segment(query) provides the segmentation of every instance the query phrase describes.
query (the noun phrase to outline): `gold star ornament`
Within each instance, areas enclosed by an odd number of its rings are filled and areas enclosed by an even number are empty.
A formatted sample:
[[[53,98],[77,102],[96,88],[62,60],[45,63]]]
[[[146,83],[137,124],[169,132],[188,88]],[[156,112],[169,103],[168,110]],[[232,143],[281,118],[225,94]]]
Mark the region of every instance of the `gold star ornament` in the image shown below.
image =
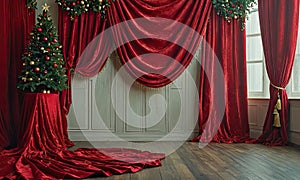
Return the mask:
[[[46,2],[42,7],[42,10],[45,11],[49,11],[50,6],[49,5],[48,6]]]

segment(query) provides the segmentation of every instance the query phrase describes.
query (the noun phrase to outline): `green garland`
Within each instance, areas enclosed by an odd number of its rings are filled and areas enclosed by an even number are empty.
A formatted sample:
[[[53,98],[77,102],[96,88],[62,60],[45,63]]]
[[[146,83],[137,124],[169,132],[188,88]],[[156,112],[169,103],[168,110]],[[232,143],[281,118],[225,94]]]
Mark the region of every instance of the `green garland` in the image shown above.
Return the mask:
[[[75,16],[78,16],[90,10],[93,10],[94,12],[98,12],[102,14],[102,18],[106,16],[106,11],[108,6],[110,6],[111,1],[116,1],[114,0],[56,0],[56,1],[60,7],[61,6],[63,10],[67,11],[71,17],[71,20],[73,20]]]
[[[62,7],[62,9],[68,12],[71,17],[71,20],[73,20],[75,16],[80,16],[81,14],[86,12],[90,10],[101,13],[102,17],[106,17],[106,11],[108,6],[110,6],[111,2],[113,2],[116,0],[55,0],[56,3],[58,3],[58,5]],[[32,10],[38,9],[37,8],[37,0],[27,0],[27,7]]]
[[[37,1],[35,0],[27,0],[26,4],[28,8],[28,9],[33,10],[37,9]]]
[[[216,10],[217,14],[225,18],[229,22],[236,19],[242,22],[242,31],[245,27],[245,20],[247,19],[251,9],[256,2],[256,0],[212,0],[213,6]],[[108,6],[110,6],[110,3],[116,0],[55,0],[62,9],[67,11],[71,17],[71,20],[73,20],[75,16],[78,16],[90,10],[101,13],[104,18],[106,15],[106,11]],[[32,10],[37,9],[37,0],[27,0],[27,7]]]
[[[256,4],[256,0],[212,0],[213,6],[216,10],[217,14],[225,18],[229,23],[233,20],[236,19],[242,22],[242,30],[246,29],[245,28],[245,24],[246,18],[247,20],[252,7]]]

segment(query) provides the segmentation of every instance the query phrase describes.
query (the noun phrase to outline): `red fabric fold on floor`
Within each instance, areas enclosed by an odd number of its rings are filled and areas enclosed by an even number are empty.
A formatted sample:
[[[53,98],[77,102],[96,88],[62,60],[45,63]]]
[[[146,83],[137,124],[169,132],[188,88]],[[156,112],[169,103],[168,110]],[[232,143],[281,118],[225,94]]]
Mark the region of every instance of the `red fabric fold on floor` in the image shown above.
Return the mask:
[[[164,154],[153,153],[130,149],[113,148],[105,149],[89,149],[83,148],[72,151],[68,150],[67,145],[64,140],[63,127],[63,120],[61,115],[61,111],[58,94],[51,94],[29,93],[24,95],[21,118],[22,119],[18,137],[18,148],[10,150],[2,150],[0,153],[0,178],[6,177],[12,179],[18,178],[31,179],[52,179],[75,178],[85,178],[91,176],[110,176],[114,174],[120,174],[130,172],[134,173],[148,167],[154,167],[162,165],[160,160],[164,158]]]

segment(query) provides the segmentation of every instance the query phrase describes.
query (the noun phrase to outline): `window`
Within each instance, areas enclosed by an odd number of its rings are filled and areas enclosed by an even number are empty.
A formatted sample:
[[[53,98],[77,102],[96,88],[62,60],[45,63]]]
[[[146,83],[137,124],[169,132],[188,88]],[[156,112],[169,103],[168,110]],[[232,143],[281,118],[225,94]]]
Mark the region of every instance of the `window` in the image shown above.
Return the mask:
[[[258,9],[256,5],[252,11],[247,22],[246,29],[247,58],[247,74],[248,90],[248,94],[249,98],[269,98],[269,79],[266,70],[264,55],[260,29]],[[294,65],[292,75],[288,86],[287,87],[287,91],[289,98],[296,99],[300,99],[300,36],[298,36],[297,47]],[[299,21],[300,24],[300,18]],[[299,30],[300,33],[300,27]]]

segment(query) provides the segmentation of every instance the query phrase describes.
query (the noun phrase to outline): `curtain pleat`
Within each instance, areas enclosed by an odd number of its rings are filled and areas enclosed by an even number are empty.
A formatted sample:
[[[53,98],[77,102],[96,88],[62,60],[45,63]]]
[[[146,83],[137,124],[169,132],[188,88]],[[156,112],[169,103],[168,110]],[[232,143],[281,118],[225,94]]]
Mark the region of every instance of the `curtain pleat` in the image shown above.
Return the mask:
[[[193,141],[208,142],[212,141],[225,143],[244,142],[249,139],[248,108],[247,102],[246,53],[246,38],[245,31],[241,31],[240,22],[236,21],[229,23],[222,17],[218,16],[213,10],[210,20],[205,38],[207,42],[206,48],[203,53],[202,68],[200,73],[199,98],[199,129],[200,133],[198,137],[194,138]],[[221,101],[218,96],[214,95],[219,87],[209,82],[205,71],[212,71],[211,78],[214,81],[220,73],[224,73],[224,86],[225,110],[224,115],[218,114],[223,111],[212,112],[212,104],[217,104]],[[222,68],[223,72],[216,72],[216,66],[218,63]],[[208,116],[212,113],[212,118]],[[217,131],[213,130],[218,127]],[[219,128],[220,122],[221,120],[221,125]]]

